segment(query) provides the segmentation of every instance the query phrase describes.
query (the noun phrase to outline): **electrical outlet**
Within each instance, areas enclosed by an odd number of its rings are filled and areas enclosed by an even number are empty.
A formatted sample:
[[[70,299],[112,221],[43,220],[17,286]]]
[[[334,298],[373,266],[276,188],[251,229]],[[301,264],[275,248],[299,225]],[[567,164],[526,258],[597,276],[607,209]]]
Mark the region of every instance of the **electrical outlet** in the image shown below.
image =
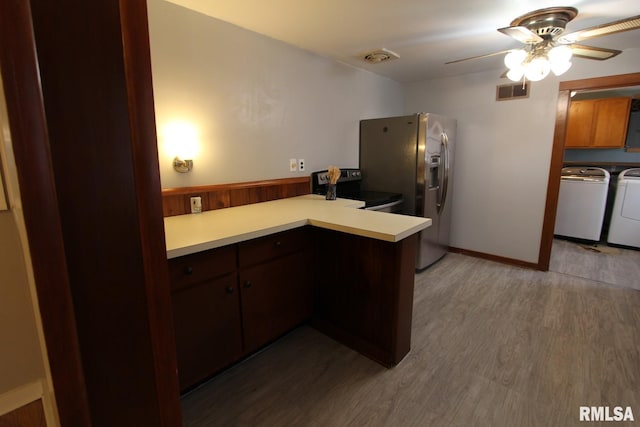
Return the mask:
[[[305,171],[305,160],[303,159],[298,159],[298,170],[301,171]]]
[[[292,157],[289,161],[289,168],[290,172],[296,172],[298,168],[297,159],[293,158]]]

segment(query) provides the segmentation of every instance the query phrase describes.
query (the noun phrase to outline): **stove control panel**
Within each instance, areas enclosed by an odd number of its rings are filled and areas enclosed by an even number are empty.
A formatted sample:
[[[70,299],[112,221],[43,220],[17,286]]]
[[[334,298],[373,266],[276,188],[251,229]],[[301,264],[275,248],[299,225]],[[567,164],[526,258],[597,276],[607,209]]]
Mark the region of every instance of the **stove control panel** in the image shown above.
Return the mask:
[[[353,181],[362,181],[362,172],[358,169],[342,169],[340,179],[339,177],[338,183]],[[319,171],[312,174],[312,183],[315,185],[324,185],[328,184],[329,178],[328,173],[328,169],[323,171]]]

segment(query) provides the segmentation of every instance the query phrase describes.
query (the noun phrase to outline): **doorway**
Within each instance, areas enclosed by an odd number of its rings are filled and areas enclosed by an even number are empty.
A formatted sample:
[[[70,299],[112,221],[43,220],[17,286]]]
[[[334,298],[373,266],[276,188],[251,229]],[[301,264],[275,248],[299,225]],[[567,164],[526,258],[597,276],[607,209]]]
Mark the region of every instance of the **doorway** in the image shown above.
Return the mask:
[[[571,93],[575,91],[589,91],[628,87],[640,85],[640,72],[621,75],[570,81],[560,83],[556,114],[556,120],[552,153],[548,183],[547,196],[539,256],[538,266],[540,270],[546,271],[550,269],[552,250],[554,243],[554,230],[560,183],[561,172],[564,162],[564,143]]]

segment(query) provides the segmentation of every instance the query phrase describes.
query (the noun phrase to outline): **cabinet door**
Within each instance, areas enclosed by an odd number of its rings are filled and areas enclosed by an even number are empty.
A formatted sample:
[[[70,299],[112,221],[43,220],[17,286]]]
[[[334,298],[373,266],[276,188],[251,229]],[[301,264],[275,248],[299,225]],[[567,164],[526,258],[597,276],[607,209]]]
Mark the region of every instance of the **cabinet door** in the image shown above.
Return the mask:
[[[213,279],[173,292],[172,297],[174,324],[176,343],[179,380],[181,391],[208,377],[239,359],[242,354],[242,338],[239,295],[237,288],[237,277],[235,273]]]
[[[597,100],[595,115],[595,125],[593,131],[593,139],[592,146],[600,148],[620,148],[624,147],[626,138],[627,128],[630,112],[630,98],[610,98]]]
[[[313,310],[313,289],[310,265],[310,251],[303,251],[248,268],[240,271],[240,279],[245,347],[246,354],[254,351],[310,318]]]
[[[591,100],[571,101],[568,117],[565,144],[565,148],[585,148],[591,146],[593,121],[595,108],[595,104]]]

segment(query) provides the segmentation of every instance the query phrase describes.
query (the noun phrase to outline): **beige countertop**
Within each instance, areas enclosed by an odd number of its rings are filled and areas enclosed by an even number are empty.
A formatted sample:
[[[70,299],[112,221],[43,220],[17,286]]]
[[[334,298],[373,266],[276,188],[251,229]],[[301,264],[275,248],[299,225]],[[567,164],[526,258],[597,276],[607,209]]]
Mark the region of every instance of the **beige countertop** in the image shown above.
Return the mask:
[[[309,194],[301,196],[223,209],[208,211],[198,214],[188,214],[164,218],[167,255],[169,259],[260,237],[310,224],[319,227],[391,242],[399,241],[431,225],[431,219],[358,209],[364,206],[364,202],[339,198],[334,201],[326,201],[323,196]]]

